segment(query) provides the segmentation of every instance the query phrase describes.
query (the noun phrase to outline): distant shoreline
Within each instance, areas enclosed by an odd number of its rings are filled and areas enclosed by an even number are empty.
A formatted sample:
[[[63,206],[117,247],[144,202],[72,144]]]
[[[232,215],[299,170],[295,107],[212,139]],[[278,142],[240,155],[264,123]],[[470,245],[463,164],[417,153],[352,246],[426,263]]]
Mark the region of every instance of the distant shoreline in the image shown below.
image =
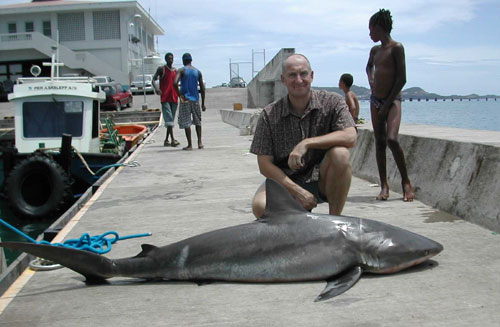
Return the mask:
[[[465,95],[455,95],[445,96],[434,93],[427,92],[421,88],[417,87],[411,87],[402,91],[402,97],[404,101],[430,101],[449,100],[453,101],[457,100],[461,101],[466,100],[470,101],[483,99],[485,100],[500,101],[500,95],[479,95],[475,94]],[[350,88],[357,95],[360,100],[369,100],[371,95],[370,89],[354,85]],[[343,94],[343,92],[340,88],[336,87],[313,87],[313,89],[322,90]]]

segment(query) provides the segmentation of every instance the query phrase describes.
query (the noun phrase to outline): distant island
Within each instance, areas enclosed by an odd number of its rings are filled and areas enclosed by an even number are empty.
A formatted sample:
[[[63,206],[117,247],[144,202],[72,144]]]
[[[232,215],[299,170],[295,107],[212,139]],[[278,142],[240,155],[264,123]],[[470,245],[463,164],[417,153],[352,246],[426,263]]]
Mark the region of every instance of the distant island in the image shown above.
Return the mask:
[[[402,94],[403,100],[411,101],[430,100],[452,100],[459,99],[457,100],[470,99],[500,99],[500,96],[496,95],[479,95],[475,94],[465,95],[456,95],[444,96],[434,93],[430,93],[426,91],[419,87],[413,87],[402,90]],[[369,100],[371,93],[369,88],[352,85],[351,90],[355,92],[360,100]],[[344,95],[341,89],[337,87],[313,87],[314,89],[330,91],[330,92],[334,92]]]

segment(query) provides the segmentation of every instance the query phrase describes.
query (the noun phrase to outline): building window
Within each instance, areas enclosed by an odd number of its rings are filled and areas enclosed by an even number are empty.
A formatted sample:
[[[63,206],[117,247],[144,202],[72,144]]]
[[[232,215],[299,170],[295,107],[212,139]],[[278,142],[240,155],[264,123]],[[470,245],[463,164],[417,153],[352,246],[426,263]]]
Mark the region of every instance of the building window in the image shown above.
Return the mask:
[[[85,32],[84,13],[83,12],[79,13],[75,13],[59,14],[57,16],[58,21],[59,37],[61,42],[70,41],[81,41],[85,40]]]
[[[49,21],[43,21],[43,35],[48,36],[46,37],[51,37],[52,33],[51,32],[51,22]]]
[[[120,28],[120,15],[119,11],[98,11],[93,13],[93,20],[94,40],[121,39]]]
[[[28,32],[33,32],[34,30],[34,23],[32,22],[25,22],[25,32],[30,33]]]
[[[154,36],[152,34],[148,34],[148,48],[153,51],[154,51]]]
[[[8,26],[8,33],[12,34],[13,33],[17,33],[17,27],[16,23],[9,23]]]

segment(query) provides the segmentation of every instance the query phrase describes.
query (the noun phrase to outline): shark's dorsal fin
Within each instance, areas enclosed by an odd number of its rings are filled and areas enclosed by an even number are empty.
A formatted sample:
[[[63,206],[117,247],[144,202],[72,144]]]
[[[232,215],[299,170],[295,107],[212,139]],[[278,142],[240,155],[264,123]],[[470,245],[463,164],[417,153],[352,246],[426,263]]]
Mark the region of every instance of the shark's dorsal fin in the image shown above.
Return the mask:
[[[147,244],[141,244],[142,250],[136,257],[145,257],[149,255],[149,253],[159,248],[153,245]]]
[[[276,181],[272,179],[268,178],[265,183],[266,183],[266,206],[265,211],[263,217],[268,219],[276,216],[280,217],[284,217],[284,215],[296,213],[307,213],[308,211],[303,208],[300,203],[295,200],[285,187],[280,184]]]

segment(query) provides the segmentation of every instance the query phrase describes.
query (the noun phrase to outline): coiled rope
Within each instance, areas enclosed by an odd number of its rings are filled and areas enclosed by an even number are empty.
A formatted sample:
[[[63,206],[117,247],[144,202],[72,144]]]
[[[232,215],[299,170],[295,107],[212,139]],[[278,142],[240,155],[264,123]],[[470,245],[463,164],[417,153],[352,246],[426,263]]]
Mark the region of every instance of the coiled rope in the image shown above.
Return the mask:
[[[37,241],[31,237],[0,218],[0,223],[31,242],[37,244],[49,245],[88,251],[98,254],[105,254],[112,250],[112,244],[116,243],[117,241],[141,237],[151,236],[151,233],[134,234],[132,235],[120,237],[116,231],[109,231],[101,235],[95,236],[91,236],[87,233],[84,233],[80,238],[67,240],[63,243],[51,243],[43,240],[41,241]]]

